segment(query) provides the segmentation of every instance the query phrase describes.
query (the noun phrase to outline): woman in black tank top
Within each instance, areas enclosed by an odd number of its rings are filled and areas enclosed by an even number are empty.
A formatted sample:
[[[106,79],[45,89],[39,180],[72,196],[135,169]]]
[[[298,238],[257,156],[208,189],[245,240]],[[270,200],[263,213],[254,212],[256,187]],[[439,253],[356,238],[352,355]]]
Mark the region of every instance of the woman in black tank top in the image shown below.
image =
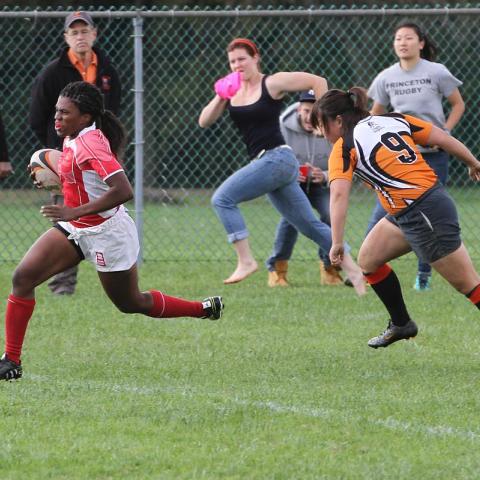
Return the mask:
[[[251,162],[226,179],[212,197],[212,203],[227,232],[227,239],[234,245],[237,255],[237,268],[223,283],[230,284],[240,282],[259,268],[251,252],[248,240],[249,233],[237,204],[266,194],[277,210],[298,230],[318,244],[327,254],[331,245],[331,232],[329,227],[316,218],[308,200],[298,184],[298,163],[291,149],[286,145],[280,130],[279,118],[282,107],[282,99],[286,92],[298,92],[312,89],[317,99],[327,91],[327,81],[323,78],[306,72],[282,72],[267,76],[260,71],[260,57],[258,49],[252,41],[240,38],[232,41],[227,48],[229,64],[233,73],[215,82],[216,95],[202,111],[199,118],[199,125],[204,128],[216,122],[226,110],[242,136]],[[365,284],[360,270],[347,253],[342,266],[360,295],[365,292]]]

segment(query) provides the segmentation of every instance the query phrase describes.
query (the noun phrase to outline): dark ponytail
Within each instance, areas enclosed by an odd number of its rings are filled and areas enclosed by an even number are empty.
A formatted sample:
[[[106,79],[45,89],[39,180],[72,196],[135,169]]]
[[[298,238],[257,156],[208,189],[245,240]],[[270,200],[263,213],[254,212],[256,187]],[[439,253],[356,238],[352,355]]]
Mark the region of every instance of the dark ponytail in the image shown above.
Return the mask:
[[[108,140],[112,151],[118,158],[120,160],[122,160],[126,142],[126,132],[124,126],[115,114],[109,110],[105,110],[100,113],[97,123],[98,128],[102,131]]]
[[[319,99],[314,104],[311,115],[311,122],[313,127],[317,129],[321,126],[328,132],[328,120],[332,120],[339,116],[342,118],[343,130],[343,135],[353,129],[360,120],[370,115],[368,109],[368,97],[365,89],[361,87],[353,87],[346,91],[335,89],[329,90]]]
[[[395,27],[394,36],[400,28],[408,28],[414,30],[420,41],[424,41],[424,46],[420,53],[421,58],[430,61],[435,61],[437,54],[437,49],[435,45],[419,25],[413,22],[409,21],[402,21]]]
[[[103,95],[96,85],[81,81],[69,83],[60,93],[60,96],[67,98],[75,104],[81,113],[91,114],[92,118],[92,123],[95,122],[97,128],[100,129],[108,140],[112,151],[120,160],[126,143],[126,132],[124,126],[116,116],[110,111],[104,109]]]

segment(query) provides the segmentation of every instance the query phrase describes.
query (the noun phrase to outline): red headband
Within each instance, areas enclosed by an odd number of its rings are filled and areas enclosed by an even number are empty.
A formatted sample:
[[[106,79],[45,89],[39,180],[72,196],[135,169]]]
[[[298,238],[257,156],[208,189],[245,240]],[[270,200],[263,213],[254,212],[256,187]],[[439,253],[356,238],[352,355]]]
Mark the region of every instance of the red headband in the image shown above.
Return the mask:
[[[257,47],[254,42],[246,38],[237,38],[233,40],[232,40],[229,45],[228,50],[230,50],[234,48],[239,47],[243,44],[244,45],[248,45],[254,52],[254,53],[259,55],[259,51]]]

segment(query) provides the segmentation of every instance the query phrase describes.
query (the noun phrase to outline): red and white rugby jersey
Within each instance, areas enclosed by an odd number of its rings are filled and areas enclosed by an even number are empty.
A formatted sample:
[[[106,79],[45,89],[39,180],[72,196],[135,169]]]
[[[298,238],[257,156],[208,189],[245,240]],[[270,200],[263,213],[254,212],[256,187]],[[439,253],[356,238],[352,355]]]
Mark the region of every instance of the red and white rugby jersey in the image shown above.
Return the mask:
[[[94,124],[82,130],[73,140],[66,136],[63,145],[63,150],[58,169],[62,184],[64,197],[64,204],[69,207],[75,207],[85,204],[102,196],[109,188],[105,181],[109,177],[124,170],[112,152],[108,140]],[[82,228],[99,225],[112,216],[123,206],[118,206],[112,209],[95,214],[84,216],[70,222],[74,227]]]
[[[351,181],[354,174],[375,190],[384,209],[391,214],[397,214],[408,206],[436,183],[438,177],[426,162],[416,147],[416,143],[426,145],[433,124],[408,115],[393,113],[378,116],[370,116],[358,122],[349,138],[343,136],[334,144],[329,160],[329,182],[338,179],[346,179]]]

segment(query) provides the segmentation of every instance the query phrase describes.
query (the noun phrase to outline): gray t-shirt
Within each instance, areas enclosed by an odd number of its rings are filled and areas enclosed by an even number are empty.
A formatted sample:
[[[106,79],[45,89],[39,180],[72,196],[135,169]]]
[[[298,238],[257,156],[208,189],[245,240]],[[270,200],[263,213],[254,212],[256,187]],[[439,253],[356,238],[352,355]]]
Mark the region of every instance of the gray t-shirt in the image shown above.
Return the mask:
[[[415,116],[421,119],[428,121],[445,130],[445,117],[442,105],[443,98],[451,95],[456,88],[463,83],[452,75],[444,65],[421,59],[412,70],[407,71],[401,68],[399,62],[379,73],[368,90],[368,96],[377,102],[385,106],[391,105],[394,111]]]

